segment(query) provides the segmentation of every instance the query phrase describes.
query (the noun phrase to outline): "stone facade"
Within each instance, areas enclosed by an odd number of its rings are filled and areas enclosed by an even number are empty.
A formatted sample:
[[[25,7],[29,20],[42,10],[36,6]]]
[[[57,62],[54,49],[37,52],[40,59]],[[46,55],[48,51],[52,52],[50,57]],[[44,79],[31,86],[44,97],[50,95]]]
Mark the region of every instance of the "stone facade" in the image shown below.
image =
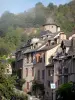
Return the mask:
[[[55,24],[46,24],[44,25],[43,26],[45,31],[49,30],[49,31],[53,33],[58,32],[60,32],[60,26],[58,26]]]
[[[75,82],[75,77],[74,79],[75,75],[75,66],[74,68],[75,64],[75,52],[74,54],[75,50],[74,47],[75,49],[75,44],[74,46],[75,42],[75,38],[71,38],[71,40],[62,41],[64,42],[62,44],[61,42],[61,47],[59,48],[62,48],[61,52],[57,51],[57,53],[55,54],[57,54],[54,58],[54,81],[56,84],[57,88],[62,84],[69,82],[72,82],[70,81]],[[68,47],[68,52],[67,50]]]
[[[55,82],[56,76],[54,78],[54,68],[55,68],[52,62],[51,63],[52,56],[54,56],[56,52],[60,45],[61,41],[61,40],[65,40],[66,38],[66,34],[65,36],[64,32],[60,32],[60,27],[59,27],[55,24],[48,24],[50,25],[45,25],[43,26],[47,29],[41,33],[39,34],[42,35],[38,38],[34,38],[30,40],[28,40],[28,42],[18,50],[16,52],[16,69],[19,70],[20,74],[19,72],[19,78],[25,79],[26,81],[24,85],[23,86],[23,91],[28,92],[32,90],[32,84],[33,80],[35,80],[40,81],[43,85],[44,83],[45,91],[45,95],[46,93],[50,96],[51,96],[51,92],[50,83],[51,83]]]

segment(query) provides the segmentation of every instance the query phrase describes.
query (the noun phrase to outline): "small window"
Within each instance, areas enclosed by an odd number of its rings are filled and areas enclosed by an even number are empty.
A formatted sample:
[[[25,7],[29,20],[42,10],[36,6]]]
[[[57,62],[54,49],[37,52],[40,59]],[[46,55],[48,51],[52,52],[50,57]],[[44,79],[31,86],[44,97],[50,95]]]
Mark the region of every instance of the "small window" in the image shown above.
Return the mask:
[[[50,87],[50,81],[48,81],[48,87]]]
[[[39,61],[41,64],[42,60],[42,57],[40,55],[39,57]]]
[[[45,52],[43,58],[44,56],[44,63],[45,61]]]
[[[32,76],[34,76],[34,66],[32,69]]]
[[[48,76],[50,76],[50,70],[48,70]]]
[[[38,43],[36,43],[36,48],[38,45]]]
[[[40,70],[38,70],[38,80],[40,80]]]
[[[42,79],[46,78],[45,77],[45,70],[42,70]]]
[[[33,54],[31,54],[31,62],[33,62]]]

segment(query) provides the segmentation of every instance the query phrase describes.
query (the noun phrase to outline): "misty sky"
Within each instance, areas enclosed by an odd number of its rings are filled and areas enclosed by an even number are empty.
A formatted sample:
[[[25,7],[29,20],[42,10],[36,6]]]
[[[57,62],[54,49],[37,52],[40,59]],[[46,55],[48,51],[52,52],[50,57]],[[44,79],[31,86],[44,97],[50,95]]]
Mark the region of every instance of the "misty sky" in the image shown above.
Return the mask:
[[[37,2],[41,2],[45,5],[47,5],[51,2],[57,5],[62,4],[64,4],[70,1],[71,0],[0,0],[0,15],[5,11],[9,11],[13,13],[17,13],[24,12],[24,11],[29,9],[30,8],[34,7]]]

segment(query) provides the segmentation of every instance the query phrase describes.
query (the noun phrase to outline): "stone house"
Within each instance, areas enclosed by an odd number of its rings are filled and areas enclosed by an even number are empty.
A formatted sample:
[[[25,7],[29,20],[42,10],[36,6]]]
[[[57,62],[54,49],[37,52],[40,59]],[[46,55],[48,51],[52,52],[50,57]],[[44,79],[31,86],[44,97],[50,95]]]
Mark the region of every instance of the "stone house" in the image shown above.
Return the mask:
[[[62,41],[61,45],[61,49],[59,53],[59,49],[56,54],[57,55],[53,58],[54,60],[54,81],[56,84],[57,88],[62,84],[72,81],[73,82],[75,82],[75,66],[74,68],[75,64],[75,37],[73,37],[69,40]]]
[[[38,82],[39,81],[44,84],[45,88],[46,88],[45,91],[46,92],[51,96],[51,94],[50,83],[54,81],[54,79],[53,75],[52,75],[54,71],[53,68],[54,68],[53,65],[51,65],[50,61],[51,57],[55,54],[57,49],[60,45],[61,41],[66,39],[66,34],[65,36],[64,32],[60,31],[60,27],[59,27],[55,24],[50,23],[48,27],[48,25],[44,25],[45,29],[46,27],[45,31],[41,31],[40,36],[39,38],[33,38],[27,41],[27,43],[18,50],[16,52],[16,70],[18,70],[18,77],[26,80],[25,84],[23,86],[23,91],[27,92],[31,91],[32,87],[32,83],[35,78]]]

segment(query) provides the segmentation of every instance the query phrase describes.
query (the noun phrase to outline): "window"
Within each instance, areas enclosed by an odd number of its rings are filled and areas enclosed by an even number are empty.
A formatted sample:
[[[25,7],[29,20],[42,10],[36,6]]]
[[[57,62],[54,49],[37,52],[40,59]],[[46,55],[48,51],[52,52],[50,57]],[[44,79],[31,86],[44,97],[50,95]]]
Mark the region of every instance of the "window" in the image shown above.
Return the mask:
[[[27,89],[29,89],[29,82],[27,82]]]
[[[38,47],[38,43],[36,43],[36,47]]]
[[[44,63],[45,61],[45,54],[44,52],[43,59],[44,57]]]
[[[40,80],[40,70],[38,70],[38,80]]]
[[[62,84],[62,78],[63,77],[59,76],[58,85]]]
[[[42,70],[42,79],[46,78],[45,77],[45,70]]]
[[[32,76],[34,76],[34,66],[32,69]]]
[[[33,62],[33,54],[31,54],[31,62]]]
[[[67,74],[68,74],[68,68],[64,68],[64,73]]]
[[[28,75],[28,68],[26,68],[26,78]]]
[[[48,70],[48,76],[50,76],[50,70]]]
[[[65,76],[64,77],[64,83],[68,83],[68,75],[67,75]]]
[[[60,75],[61,73],[62,75],[62,69],[60,68],[58,70]]]
[[[48,81],[48,87],[50,87],[50,81]]]
[[[55,44],[57,44],[57,39],[54,40]]]
[[[27,63],[29,63],[29,54],[27,54]]]

